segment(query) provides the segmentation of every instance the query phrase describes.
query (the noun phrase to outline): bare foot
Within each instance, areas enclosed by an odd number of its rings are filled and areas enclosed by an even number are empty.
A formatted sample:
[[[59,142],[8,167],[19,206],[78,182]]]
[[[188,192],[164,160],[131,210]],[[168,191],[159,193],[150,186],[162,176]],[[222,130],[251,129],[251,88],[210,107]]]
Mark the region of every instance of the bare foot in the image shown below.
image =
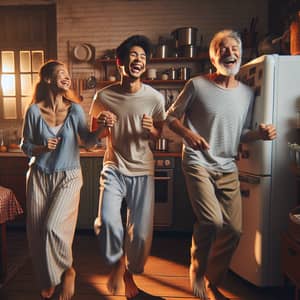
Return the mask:
[[[133,275],[127,270],[126,269],[123,278],[125,286],[125,295],[127,299],[134,297],[139,293],[138,287],[136,285],[133,279]]]
[[[70,300],[74,294],[75,288],[75,279],[76,273],[74,269],[74,268],[71,267],[70,269],[66,270],[63,276],[62,290],[59,296],[59,300]]]
[[[225,297],[216,286],[210,283],[209,285],[209,289],[211,293],[209,294],[212,294],[212,297],[209,297],[213,300],[229,300],[229,298]]]
[[[198,296],[200,300],[209,300],[207,293],[206,284],[204,276],[202,276],[198,277],[195,270],[194,270],[192,266],[190,266],[190,282],[193,293],[197,298]]]
[[[107,288],[110,293],[114,295],[115,295],[121,290],[123,283],[123,277],[125,270],[125,261],[123,256],[118,262],[114,265],[107,282]]]
[[[43,289],[40,294],[42,298],[46,299],[50,299],[53,295],[55,290],[55,287],[51,287],[47,289]]]

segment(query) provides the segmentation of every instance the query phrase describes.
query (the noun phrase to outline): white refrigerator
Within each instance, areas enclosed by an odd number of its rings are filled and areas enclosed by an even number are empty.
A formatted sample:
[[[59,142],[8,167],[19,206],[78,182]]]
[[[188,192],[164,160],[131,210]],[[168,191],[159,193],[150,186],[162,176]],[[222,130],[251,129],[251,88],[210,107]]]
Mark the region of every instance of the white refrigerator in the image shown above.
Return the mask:
[[[239,76],[241,80],[253,87],[256,93],[252,124],[252,128],[257,128],[260,123],[271,123],[275,125],[277,130],[277,139],[273,141],[259,141],[249,144],[242,144],[237,162],[240,174],[241,189],[243,210],[243,232],[240,243],[232,259],[231,270],[254,285],[262,287],[267,286],[276,286],[282,284],[280,253],[280,238],[282,233],[287,227],[289,211],[296,206],[296,180],[291,172],[288,151],[288,142],[296,142],[296,114],[300,101],[300,56],[263,55],[242,66]]]

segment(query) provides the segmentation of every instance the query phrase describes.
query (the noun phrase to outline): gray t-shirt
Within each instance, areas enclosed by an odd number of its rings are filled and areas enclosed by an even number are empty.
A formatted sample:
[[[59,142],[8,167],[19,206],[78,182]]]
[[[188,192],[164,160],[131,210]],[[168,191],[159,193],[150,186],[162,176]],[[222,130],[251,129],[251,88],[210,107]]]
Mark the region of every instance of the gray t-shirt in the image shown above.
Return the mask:
[[[149,145],[149,134],[146,130],[142,128],[142,118],[144,114],[152,117],[154,121],[163,121],[165,118],[164,99],[161,93],[148,85],[143,84],[138,92],[134,93],[124,93],[119,84],[117,83],[100,90],[95,96],[93,105],[97,105],[100,110],[109,110],[117,116],[117,121],[111,129],[110,135],[108,136],[107,147],[104,158],[104,165],[111,164],[118,168],[121,173],[129,176],[154,175],[154,165],[153,154]]]
[[[234,160],[238,150],[238,146],[243,136],[250,128],[254,94],[251,88],[240,82],[236,88],[223,88],[204,77],[198,76],[190,80],[179,95],[175,102],[168,111],[167,116],[169,122],[175,117],[179,119],[184,115],[184,125],[196,133],[204,137],[210,146],[210,149],[205,151],[195,150],[184,143],[183,156],[183,162],[186,164],[197,164],[216,171],[227,172],[235,171],[236,167]]]

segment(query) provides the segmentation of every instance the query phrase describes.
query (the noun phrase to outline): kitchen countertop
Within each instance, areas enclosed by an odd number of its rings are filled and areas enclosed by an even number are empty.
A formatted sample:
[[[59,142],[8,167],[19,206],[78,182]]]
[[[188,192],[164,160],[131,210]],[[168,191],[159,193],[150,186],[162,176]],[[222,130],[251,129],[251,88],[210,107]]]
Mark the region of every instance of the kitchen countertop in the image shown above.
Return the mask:
[[[25,157],[25,154],[22,152],[0,152],[0,157]]]
[[[81,150],[80,152],[80,156],[83,157],[103,157],[105,152],[105,149],[99,149],[90,151],[85,150]],[[181,152],[177,152],[159,151],[154,151],[154,156],[157,157],[181,157]],[[0,157],[26,157],[24,153],[22,152],[0,152]]]

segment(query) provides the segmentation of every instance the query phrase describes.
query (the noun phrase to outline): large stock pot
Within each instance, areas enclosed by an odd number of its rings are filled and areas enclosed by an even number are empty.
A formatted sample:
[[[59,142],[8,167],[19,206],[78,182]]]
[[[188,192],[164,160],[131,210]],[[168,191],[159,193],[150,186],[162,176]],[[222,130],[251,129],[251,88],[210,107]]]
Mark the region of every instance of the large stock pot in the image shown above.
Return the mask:
[[[176,41],[176,48],[183,46],[190,45],[195,45],[196,43],[197,37],[197,33],[198,29],[194,27],[181,27],[183,28],[178,28],[174,30],[171,34]]]

